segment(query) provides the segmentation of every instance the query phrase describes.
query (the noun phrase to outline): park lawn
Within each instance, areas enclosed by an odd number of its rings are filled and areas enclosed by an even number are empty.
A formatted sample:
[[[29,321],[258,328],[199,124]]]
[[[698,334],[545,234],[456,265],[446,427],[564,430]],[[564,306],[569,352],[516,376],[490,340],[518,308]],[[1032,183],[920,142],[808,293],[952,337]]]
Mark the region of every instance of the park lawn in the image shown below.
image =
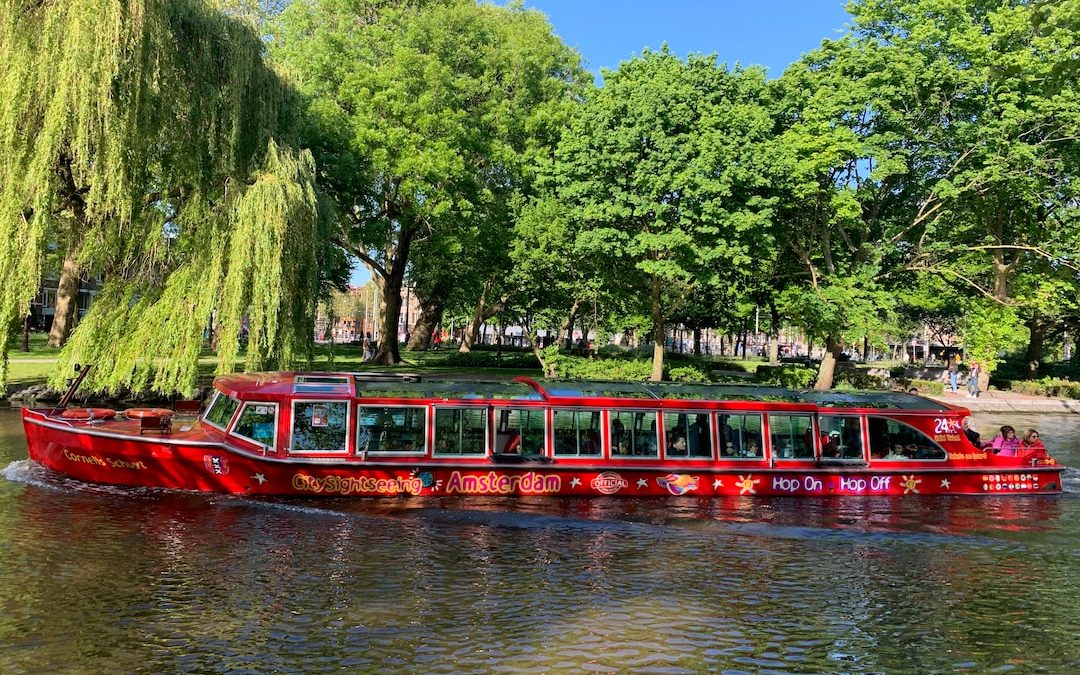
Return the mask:
[[[48,334],[43,332],[34,332],[30,334],[29,346],[31,351],[26,352],[22,351],[22,338],[21,334],[17,335],[11,344],[11,348],[9,352],[9,361],[51,359],[55,359],[60,352],[60,348],[55,348],[47,346]]]
[[[317,345],[314,350],[311,370],[319,372],[335,371],[340,372],[406,372],[432,376],[456,376],[469,375],[487,379],[508,379],[520,375],[536,377],[541,374],[539,369],[466,367],[446,365],[447,357],[454,352],[448,351],[417,352],[413,353],[402,351],[403,363],[396,366],[379,366],[363,362],[360,348],[352,345]],[[27,386],[45,382],[54,366],[59,350],[45,346],[46,335],[42,334],[32,334],[30,352],[10,351],[9,383]],[[200,358],[198,368],[200,385],[207,386],[211,382],[219,364],[219,358],[207,349]],[[241,351],[234,363],[235,370],[242,371],[245,355]]]

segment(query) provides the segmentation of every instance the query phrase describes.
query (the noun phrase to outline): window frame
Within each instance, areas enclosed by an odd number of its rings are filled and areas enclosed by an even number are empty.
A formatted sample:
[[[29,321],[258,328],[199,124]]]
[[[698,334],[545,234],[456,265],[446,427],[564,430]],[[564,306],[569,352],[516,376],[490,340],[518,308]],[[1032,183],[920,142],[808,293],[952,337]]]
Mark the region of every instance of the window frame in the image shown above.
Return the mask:
[[[289,435],[289,446],[288,451],[290,455],[313,455],[326,454],[336,456],[348,456],[352,454],[349,447],[350,441],[350,434],[348,433],[352,423],[352,407],[350,399],[291,399]],[[294,445],[296,414],[296,405],[304,403],[320,403],[327,404],[338,403],[345,404],[346,409],[345,432],[344,436],[345,448],[341,450],[328,450],[324,449],[312,450],[296,450]]]
[[[236,418],[237,413],[243,406],[245,402],[227,395],[219,390],[215,390],[215,395],[211,402],[207,407],[201,418],[202,422],[224,433],[228,433]],[[220,426],[216,423],[210,420],[208,416],[221,397],[227,398],[237,403],[237,406],[224,426]]]
[[[432,457],[449,458],[484,458],[489,456],[491,445],[492,408],[488,406],[434,405],[432,409],[431,435],[432,441]],[[450,411],[459,410],[480,411],[484,416],[484,439],[482,451],[478,453],[441,453],[437,451],[438,428],[438,413],[441,409]]]
[[[280,413],[280,407],[278,402],[243,401],[230,425],[230,434],[265,448],[277,448],[278,444]],[[274,422],[273,426],[274,432],[273,442],[269,445],[263,443],[257,440],[244,435],[235,430],[244,412],[249,406],[273,406],[275,410],[274,415]]]
[[[818,443],[815,439],[819,433],[815,413],[807,412],[782,412],[766,412],[764,416],[768,425],[769,456],[772,461],[794,463],[799,462],[806,463],[814,463],[818,461]],[[778,455],[773,443],[772,417],[804,417],[808,419],[811,434],[810,457],[782,457]]]
[[[661,410],[653,408],[648,409],[622,408],[607,408],[608,418],[606,435],[608,436],[609,454],[610,458],[622,461],[662,461],[661,446],[663,431]],[[656,454],[647,456],[643,455],[619,455],[615,453],[614,440],[611,430],[615,415],[621,414],[619,413],[652,415],[656,425],[653,434],[656,438]]]
[[[551,447],[551,456],[555,458],[580,459],[601,459],[605,458],[604,427],[604,410],[593,408],[551,407],[550,431]],[[581,444],[578,442],[578,452],[574,454],[562,454],[557,451],[555,416],[558,412],[581,414],[598,415],[598,425],[597,431],[599,446],[597,452],[593,454],[584,454],[580,452]],[[575,431],[580,432],[581,428],[575,425]],[[545,438],[549,437],[545,429]]]
[[[771,438],[771,433],[766,434],[765,418],[770,414],[763,411],[725,411],[714,411],[716,434],[716,443],[717,461],[724,462],[730,461],[741,462],[761,462],[766,460],[766,435]],[[722,435],[719,420],[720,416],[729,417],[736,417],[745,418],[753,416],[758,419],[758,428],[756,432],[759,436],[758,442],[760,455],[748,457],[729,456],[721,454]],[[743,436],[742,444],[744,443],[747,431],[744,423],[740,430]],[[791,457],[786,461],[792,461]],[[795,461],[806,461],[801,459]]]
[[[663,430],[664,448],[663,460],[668,461],[692,462],[697,461],[716,461],[718,430],[715,411],[687,410],[665,410],[660,411],[663,419]],[[682,415],[686,416],[687,422],[687,454],[671,456],[667,439],[670,431],[667,427],[666,417],[669,415],[678,416]],[[695,418],[702,413],[708,417],[708,435],[710,450],[710,456],[690,455],[690,427],[694,425],[689,422],[691,417]]]
[[[874,458],[870,452],[870,461],[878,463],[885,462],[900,462],[906,464],[921,462],[947,462],[949,455],[948,450],[935,441],[928,434],[908,423],[895,418],[877,414],[865,414],[867,435],[869,436],[871,420],[875,418],[893,422],[915,432],[926,439],[930,444],[941,452],[943,456],[936,458],[914,458],[896,459]],[[870,449],[868,446],[867,450],[869,453]]]
[[[494,433],[489,439],[492,444],[498,440],[500,422],[502,413],[507,412],[527,411],[531,413],[538,413],[543,423],[541,438],[541,446],[538,453],[526,455],[521,451],[522,445],[519,444],[517,452],[513,453],[528,457],[544,457],[553,456],[553,422],[548,412],[554,410],[547,406],[516,406],[512,404],[491,405],[489,417],[489,425]],[[492,452],[500,455],[502,451],[492,448]],[[574,455],[566,455],[563,457],[577,457]],[[549,438],[551,442],[549,451]],[[523,438],[520,443],[524,442]]]
[[[429,406],[425,405],[392,404],[368,405],[357,403],[354,407],[356,411],[356,426],[354,438],[354,454],[361,455],[383,457],[408,457],[425,456],[427,452],[428,435],[427,431],[427,410]],[[422,442],[421,447],[417,450],[409,451],[361,451],[359,440],[361,427],[359,410],[365,407],[386,409],[390,408],[415,409],[423,412],[423,426],[421,430]]]
[[[863,422],[866,416],[859,414],[827,414],[818,412],[816,424],[819,430],[817,436],[819,439],[824,432],[821,431],[821,417],[834,418],[854,419],[858,422],[859,428],[859,438],[862,451],[859,457],[826,457],[822,454],[820,458],[822,462],[852,464],[865,464],[868,460],[868,443],[866,439],[866,433],[868,425],[864,425]],[[824,446],[820,450],[824,453]]]

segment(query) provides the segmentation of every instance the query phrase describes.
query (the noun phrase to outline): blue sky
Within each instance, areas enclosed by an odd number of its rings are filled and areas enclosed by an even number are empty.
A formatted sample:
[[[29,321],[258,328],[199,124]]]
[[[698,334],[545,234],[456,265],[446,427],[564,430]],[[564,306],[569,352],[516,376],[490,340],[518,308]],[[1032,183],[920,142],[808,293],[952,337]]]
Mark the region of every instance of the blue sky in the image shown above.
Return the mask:
[[[674,54],[684,57],[690,53],[716,54],[719,61],[727,64],[758,65],[766,67],[770,77],[778,77],[788,65],[819,45],[823,39],[840,37],[850,19],[844,10],[845,0],[525,0],[526,6],[545,13],[559,36],[582,54],[588,68],[599,77],[601,68],[617,69],[621,62],[641,53],[644,48],[659,49],[665,41]],[[358,285],[368,282],[368,270],[359,264],[353,273],[351,283]]]
[[[666,41],[674,54],[683,57],[690,53],[716,54],[722,63],[766,66],[770,77],[778,77],[788,65],[819,45],[823,39],[840,37],[850,19],[844,10],[846,0],[525,0],[526,6],[546,13],[558,36],[582,54],[589,69],[598,75],[601,68],[617,69],[619,63],[641,53],[644,46],[656,51]]]

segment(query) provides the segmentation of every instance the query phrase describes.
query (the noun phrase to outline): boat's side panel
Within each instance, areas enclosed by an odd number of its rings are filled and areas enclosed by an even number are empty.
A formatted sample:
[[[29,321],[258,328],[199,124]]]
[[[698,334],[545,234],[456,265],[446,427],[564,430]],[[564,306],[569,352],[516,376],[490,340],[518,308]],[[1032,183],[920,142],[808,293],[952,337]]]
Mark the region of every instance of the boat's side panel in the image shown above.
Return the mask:
[[[426,462],[349,463],[289,462],[235,452],[220,443],[193,444],[158,438],[126,438],[53,422],[23,414],[32,459],[54,470],[87,482],[136,486],[269,495],[338,496],[460,495],[658,496],[781,495],[1042,494],[1060,492],[1060,467],[1046,467],[984,471],[943,468],[880,469],[807,467],[798,469],[688,467],[676,470],[659,466],[612,468],[533,463],[510,465],[485,464],[482,460],[456,466]]]

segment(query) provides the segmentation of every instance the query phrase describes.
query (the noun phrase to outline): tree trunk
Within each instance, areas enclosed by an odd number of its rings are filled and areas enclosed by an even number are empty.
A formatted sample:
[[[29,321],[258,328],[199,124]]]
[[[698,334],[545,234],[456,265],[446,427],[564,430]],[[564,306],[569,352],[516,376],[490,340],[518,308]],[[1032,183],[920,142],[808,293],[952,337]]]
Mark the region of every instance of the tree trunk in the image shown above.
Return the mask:
[[[444,306],[442,300],[428,300],[420,297],[419,302],[421,313],[413,328],[409,341],[406,347],[406,351],[427,351],[431,345],[432,336],[441,321],[444,310]]]
[[[53,322],[50,331],[48,342],[49,347],[62,347],[66,342],[77,319],[78,307],[78,288],[81,271],[77,263],[75,250],[71,250],[65,257],[57,288]]]
[[[568,351],[573,347],[573,328],[576,320],[580,302],[575,300],[563,324],[560,329],[559,336],[562,343],[561,350]]]
[[[1030,333],[1030,337],[1026,355],[1026,362],[1029,374],[1033,378],[1037,376],[1043,358],[1045,337],[1046,333],[1046,324],[1040,315],[1036,314],[1029,319],[1027,323]]]
[[[378,347],[371,360],[373,364],[388,365],[395,365],[401,362],[398,341],[398,326],[402,304],[401,292],[404,274],[404,265],[396,265],[391,267],[389,276],[385,279],[382,289],[380,324],[380,337]]]
[[[864,339],[862,355],[862,359],[864,363],[869,362],[870,352],[870,345],[869,341],[868,336],[864,336]]]
[[[665,336],[664,319],[661,304],[661,282],[658,276],[654,275],[652,281],[651,305],[654,337],[653,342],[653,355],[652,370],[650,378],[652,382],[660,382],[663,378]]]
[[[30,315],[28,312],[24,317],[22,335],[22,352],[30,352],[29,344],[30,326]]]
[[[505,295],[492,305],[487,305],[487,296],[495,282],[490,280],[484,286],[470,325],[464,333],[459,351],[463,353],[470,352],[473,345],[479,340],[481,328],[487,320],[497,315],[504,309],[507,298]]]
[[[818,376],[814,388],[818,390],[827,390],[832,388],[836,364],[841,347],[839,342],[833,337],[829,336],[826,341],[826,350],[819,368]]]
[[[701,346],[701,342],[702,332],[700,328],[693,328],[693,354],[700,357],[702,354]]]
[[[780,319],[778,310],[774,302],[770,301],[769,305],[770,313],[769,346],[769,364],[774,365],[779,365],[779,343]]]

